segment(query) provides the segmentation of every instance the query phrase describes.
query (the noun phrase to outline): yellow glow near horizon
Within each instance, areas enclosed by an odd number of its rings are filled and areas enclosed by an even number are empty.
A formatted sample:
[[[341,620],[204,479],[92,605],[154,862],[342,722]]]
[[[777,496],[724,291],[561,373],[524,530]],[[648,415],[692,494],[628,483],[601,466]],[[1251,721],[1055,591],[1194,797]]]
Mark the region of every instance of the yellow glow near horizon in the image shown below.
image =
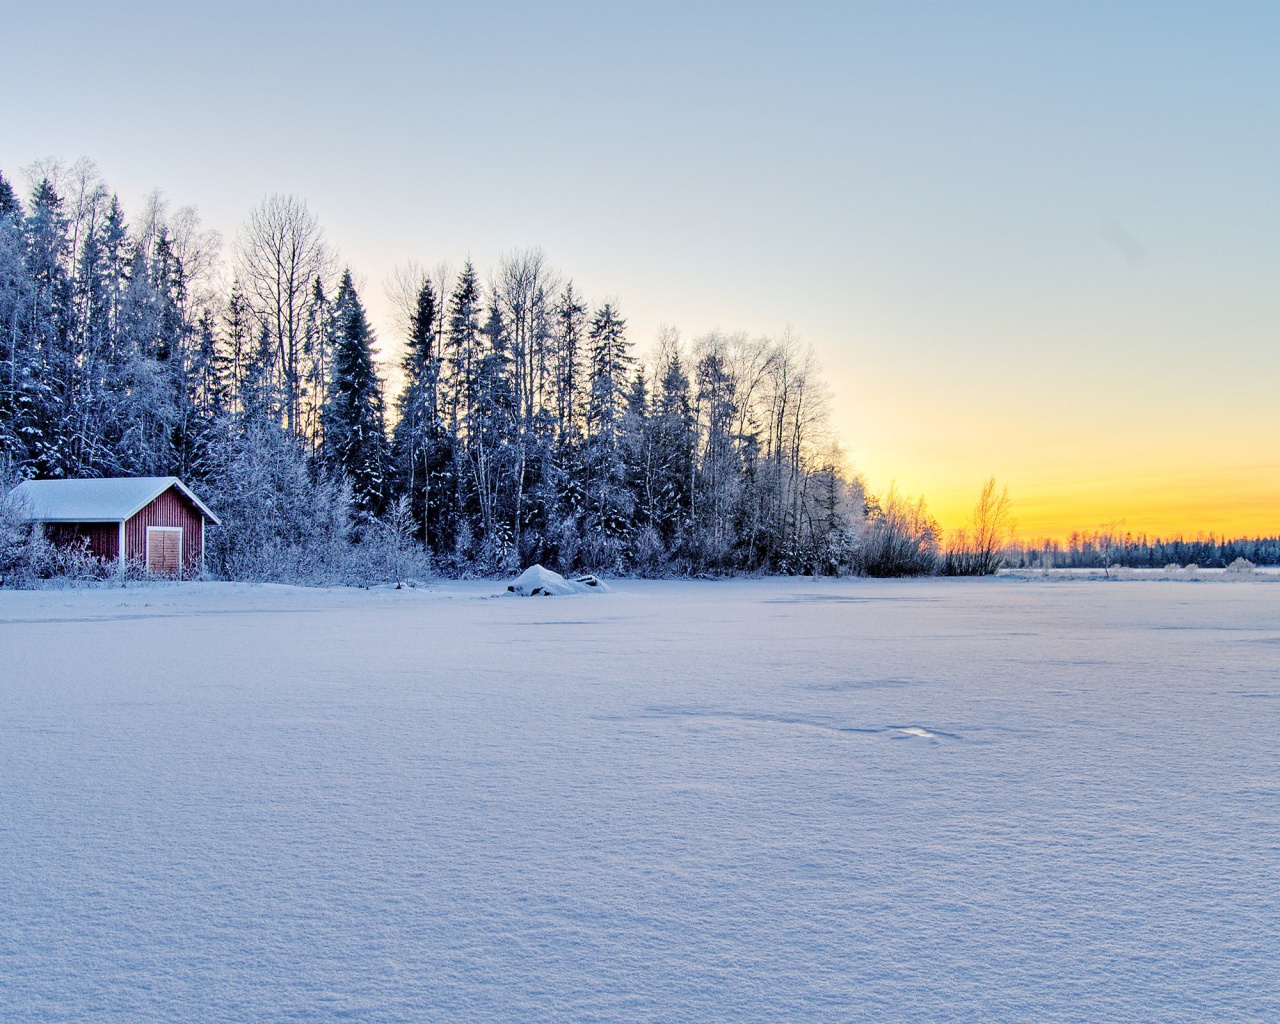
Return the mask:
[[[947,530],[965,525],[984,480],[993,475],[1009,489],[1020,540],[1065,539],[1072,533],[1119,527],[1122,532],[1168,538],[1215,534],[1218,538],[1280,535],[1280,413],[1253,400],[1221,397],[1209,416],[1189,416],[1152,427],[1133,414],[1100,424],[1075,418],[1061,436],[1051,437],[1015,415],[994,416],[988,409],[964,419],[960,410],[950,410],[955,419],[905,420],[886,410],[877,429],[865,428],[878,420],[873,410],[842,426],[847,437],[864,428],[865,443],[852,448],[853,462],[874,493],[882,493],[893,483],[903,492],[924,495],[931,512]],[[852,419],[837,410],[837,421]]]

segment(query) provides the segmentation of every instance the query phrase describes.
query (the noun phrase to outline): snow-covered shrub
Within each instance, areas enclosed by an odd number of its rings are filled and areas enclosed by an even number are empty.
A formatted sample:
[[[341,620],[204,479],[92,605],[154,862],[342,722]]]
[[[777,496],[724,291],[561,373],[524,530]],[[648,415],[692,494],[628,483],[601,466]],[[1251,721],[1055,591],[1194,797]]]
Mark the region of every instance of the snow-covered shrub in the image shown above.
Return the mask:
[[[57,570],[49,561],[57,553],[45,538],[43,529],[30,523],[27,518],[27,508],[24,501],[15,491],[18,480],[0,471],[0,585],[22,587],[29,586],[37,579]]]
[[[926,575],[934,573],[938,570],[938,524],[929,514],[922,497],[914,501],[900,495],[891,487],[882,505],[872,507],[868,510],[869,532],[861,553],[861,568],[867,575],[880,577]]]
[[[106,579],[118,572],[118,562],[101,560],[90,552],[88,538],[74,544],[48,542],[41,531],[35,531],[32,547],[33,554],[32,561],[38,575],[42,578],[65,584],[71,584]]]
[[[1164,568],[1164,573],[1171,575],[1177,574],[1181,572],[1182,568],[1180,564],[1175,562],[1169,562]]]
[[[351,544],[351,498],[349,488],[325,475],[313,480],[305,453],[276,427],[270,424],[250,428],[227,444],[218,467],[205,485],[211,507],[218,513],[223,525],[210,529],[206,544],[206,567],[213,575],[228,579],[316,584],[343,582],[348,573]]]
[[[55,586],[107,579],[119,571],[116,562],[99,559],[91,553],[88,538],[83,538],[77,543],[51,542],[43,526],[30,523],[27,518],[27,508],[14,491],[16,481],[0,478],[0,585],[28,587],[38,584]]]
[[[11,583],[17,578],[26,576],[29,569],[31,528],[25,517],[25,510],[20,499],[14,492],[14,481],[0,476],[0,582]]]
[[[1256,568],[1254,563],[1243,557],[1238,557],[1225,568],[1227,573],[1235,575],[1250,575],[1254,573]]]
[[[670,573],[670,563],[665,546],[659,533],[652,525],[647,524],[630,538],[628,560],[630,568],[640,576],[659,577]]]
[[[351,568],[357,578],[353,581],[366,585],[395,582],[397,589],[405,582],[422,580],[431,575],[430,557],[415,534],[415,525],[410,508],[408,497],[404,496],[394,503],[383,517],[372,519],[364,525],[358,543],[353,546],[349,558]]]

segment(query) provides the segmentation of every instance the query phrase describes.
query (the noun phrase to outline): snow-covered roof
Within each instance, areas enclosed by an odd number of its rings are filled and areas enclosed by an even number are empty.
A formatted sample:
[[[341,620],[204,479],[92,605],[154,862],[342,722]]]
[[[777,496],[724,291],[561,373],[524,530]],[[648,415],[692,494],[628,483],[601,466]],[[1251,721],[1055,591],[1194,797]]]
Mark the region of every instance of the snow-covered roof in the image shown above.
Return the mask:
[[[220,524],[218,518],[177,477],[135,477],[126,478],[73,479],[26,481],[15,488],[14,494],[25,501],[27,518],[36,522],[121,522],[127,520],[171,487],[177,487],[201,512],[211,523]]]

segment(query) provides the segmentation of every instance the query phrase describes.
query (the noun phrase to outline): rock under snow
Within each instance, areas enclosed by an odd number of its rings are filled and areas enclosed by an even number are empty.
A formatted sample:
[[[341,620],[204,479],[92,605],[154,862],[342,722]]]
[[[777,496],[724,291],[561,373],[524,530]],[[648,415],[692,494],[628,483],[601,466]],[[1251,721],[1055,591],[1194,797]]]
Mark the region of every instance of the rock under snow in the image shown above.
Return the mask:
[[[597,592],[605,592],[609,589],[594,576],[586,575],[570,580],[555,572],[536,564],[527,569],[507,587],[507,591],[520,596],[558,596]]]

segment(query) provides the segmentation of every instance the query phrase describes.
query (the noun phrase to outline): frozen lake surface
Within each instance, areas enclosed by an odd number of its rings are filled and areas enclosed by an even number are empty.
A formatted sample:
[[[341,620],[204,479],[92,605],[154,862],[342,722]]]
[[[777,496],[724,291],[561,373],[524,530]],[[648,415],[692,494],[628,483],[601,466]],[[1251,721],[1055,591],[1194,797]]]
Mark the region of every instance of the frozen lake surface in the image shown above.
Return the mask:
[[[206,584],[0,595],[0,1020],[17,1022],[826,1021],[1278,1021],[1280,1005],[1280,580],[999,580],[612,582],[613,594],[487,601],[495,583],[450,583],[428,590],[344,592]]]

